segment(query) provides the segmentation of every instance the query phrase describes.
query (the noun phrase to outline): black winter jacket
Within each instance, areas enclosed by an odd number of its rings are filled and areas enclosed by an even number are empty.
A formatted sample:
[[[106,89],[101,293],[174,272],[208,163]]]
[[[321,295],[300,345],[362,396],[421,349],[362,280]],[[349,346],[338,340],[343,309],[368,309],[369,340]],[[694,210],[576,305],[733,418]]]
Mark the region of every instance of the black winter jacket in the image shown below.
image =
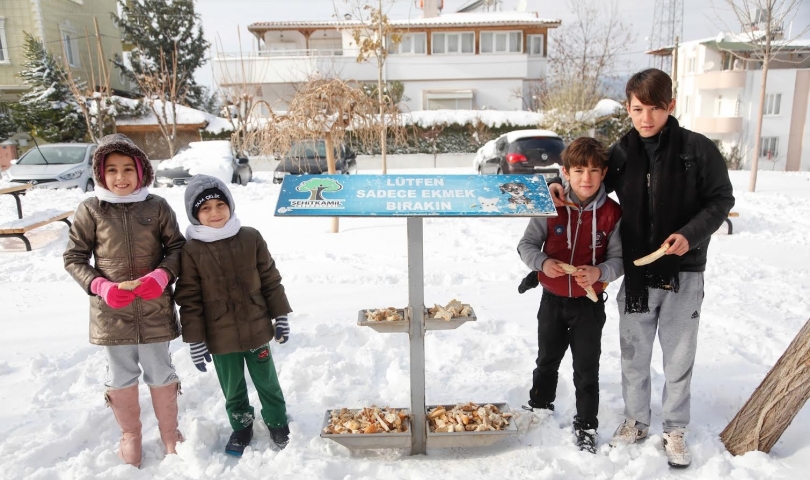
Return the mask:
[[[690,249],[681,259],[680,270],[686,272],[701,272],[705,270],[708,246],[712,235],[721,226],[735,202],[727,168],[722,156],[714,143],[704,136],[678,126],[673,128],[665,127],[661,133],[662,137],[672,135],[675,128],[685,135],[686,140],[681,149],[681,158],[684,164],[684,171],[687,176],[687,198],[694,199],[696,208],[690,215],[691,220],[675,232],[684,236],[689,243]],[[627,183],[624,179],[627,156],[629,135],[633,132],[629,132],[610,148],[608,171],[604,181],[607,192],[616,191],[620,204],[625,200]],[[661,161],[660,152],[656,151],[650,171],[655,174],[655,162]],[[651,249],[656,249],[659,245],[651,245]],[[653,190],[652,195],[657,195]]]

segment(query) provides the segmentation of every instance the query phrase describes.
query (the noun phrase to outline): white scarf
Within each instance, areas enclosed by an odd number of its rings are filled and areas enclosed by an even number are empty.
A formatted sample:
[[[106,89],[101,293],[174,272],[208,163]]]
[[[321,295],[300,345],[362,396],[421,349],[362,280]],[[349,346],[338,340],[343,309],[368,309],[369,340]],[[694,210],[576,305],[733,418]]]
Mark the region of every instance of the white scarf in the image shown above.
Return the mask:
[[[232,237],[238,233],[241,227],[241,223],[234,212],[226,223],[222,228],[215,228],[202,225],[189,225],[186,231],[186,239],[196,239],[205,242],[212,242]]]
[[[132,203],[144,201],[149,194],[148,187],[143,187],[138,189],[127,195],[118,195],[104,188],[100,187],[94,191],[97,198],[110,203]]]

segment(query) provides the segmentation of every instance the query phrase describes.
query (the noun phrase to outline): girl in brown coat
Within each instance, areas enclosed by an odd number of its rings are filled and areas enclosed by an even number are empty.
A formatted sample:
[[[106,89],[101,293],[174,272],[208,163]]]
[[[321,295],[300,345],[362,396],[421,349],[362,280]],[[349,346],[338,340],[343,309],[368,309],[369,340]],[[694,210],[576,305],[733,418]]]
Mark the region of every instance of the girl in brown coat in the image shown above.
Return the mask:
[[[145,383],[149,386],[162,441],[168,453],[176,453],[175,445],[184,439],[178,430],[177,411],[179,380],[170,359],[169,342],[180,335],[170,285],[179,272],[180,252],[185,241],[179,229],[174,212],[163,198],[150,194],[146,186],[152,182],[153,172],[145,153],[124,135],[115,134],[104,137],[94,154],[93,165],[97,196],[86,199],[77,209],[64,256],[65,268],[90,296],[90,343],[104,346],[107,355],[109,379],[105,396],[122,431],[119,454],[129,465],[140,466],[142,449],[138,380],[142,368]]]
[[[193,362],[202,371],[206,371],[205,360],[210,361],[209,349],[226,401],[226,409],[233,432],[225,449],[227,454],[240,457],[252,438],[254,411],[249,402],[244,370],[246,366],[256,388],[262,406],[261,415],[275,443],[282,449],[287,445],[289,432],[286,415],[286,404],[281,390],[268,344],[274,337],[280,343],[287,341],[289,330],[286,314],[291,311],[278,270],[260,233],[251,227],[242,227],[234,212],[234,201],[226,185],[214,176],[196,175],[189,181],[185,194],[186,209],[191,224],[185,233],[189,239],[182,251],[181,273],[178,280],[176,300],[179,306],[184,341],[190,343]]]

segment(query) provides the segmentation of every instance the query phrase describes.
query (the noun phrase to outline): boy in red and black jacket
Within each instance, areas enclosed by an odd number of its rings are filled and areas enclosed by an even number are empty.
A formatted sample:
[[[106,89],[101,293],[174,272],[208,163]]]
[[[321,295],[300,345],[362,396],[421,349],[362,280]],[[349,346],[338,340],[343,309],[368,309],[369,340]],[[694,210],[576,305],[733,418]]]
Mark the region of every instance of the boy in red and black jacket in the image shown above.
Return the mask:
[[[624,275],[619,230],[621,207],[606,195],[602,181],[606,175],[608,159],[607,150],[595,139],[582,137],[573,141],[562,153],[563,173],[569,185],[566,191],[566,205],[557,208],[557,217],[531,219],[517,248],[523,262],[536,273],[543,292],[538,315],[538,353],[529,402],[530,409],[552,411],[556,393],[559,366],[569,345],[572,351],[577,413],[573,421],[579,449],[595,453],[599,391],[599,361],[601,353],[601,334],[606,319],[604,285]],[[586,287],[592,287],[599,299],[595,302],[586,297]],[[560,264],[568,264],[576,267],[575,273],[567,274]]]

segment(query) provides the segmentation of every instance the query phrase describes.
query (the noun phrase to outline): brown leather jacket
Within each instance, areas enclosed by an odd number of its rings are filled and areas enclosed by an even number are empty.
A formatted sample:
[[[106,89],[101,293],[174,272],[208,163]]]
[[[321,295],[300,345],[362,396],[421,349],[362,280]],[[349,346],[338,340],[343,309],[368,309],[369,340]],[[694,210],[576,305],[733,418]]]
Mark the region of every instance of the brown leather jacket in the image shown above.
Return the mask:
[[[142,202],[115,204],[89,198],[80,204],[74,216],[74,222],[70,229],[68,246],[63,256],[66,269],[90,296],[90,342],[99,345],[128,345],[169,341],[179,336],[179,329],[170,286],[156,299],[147,301],[137,298],[128,306],[120,309],[112,309],[99,297],[91,293],[90,284],[99,275],[115,283],[136,279],[157,268],[165,269],[169,274],[169,286],[179,273],[181,251],[185,240],[181,233],[173,211],[166,200],[151,194]],[[92,254],[94,264],[89,263]]]
[[[222,354],[246,351],[260,347],[271,340],[274,332],[272,320],[291,311],[281,280],[281,276],[263,238],[257,230],[243,226],[235,236],[212,242],[189,239],[182,251],[181,273],[177,283],[176,302],[180,306],[183,340],[188,343],[205,342],[211,354]]]

